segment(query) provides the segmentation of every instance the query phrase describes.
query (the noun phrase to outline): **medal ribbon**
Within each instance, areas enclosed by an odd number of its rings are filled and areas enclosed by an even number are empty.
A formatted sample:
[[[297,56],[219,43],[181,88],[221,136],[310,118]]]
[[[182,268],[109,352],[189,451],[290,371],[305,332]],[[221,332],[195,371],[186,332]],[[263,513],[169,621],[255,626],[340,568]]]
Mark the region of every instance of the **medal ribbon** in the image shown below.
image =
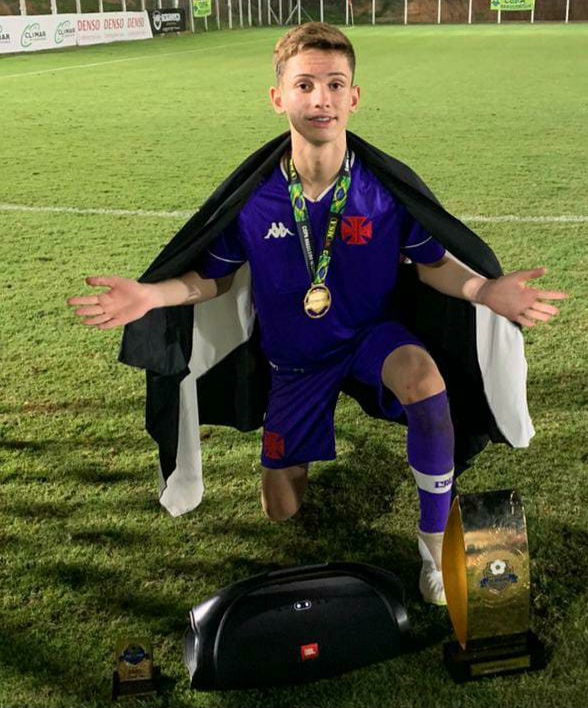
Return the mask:
[[[289,190],[295,222],[311,281],[313,285],[322,285],[326,279],[331,258],[331,248],[339,229],[342,216],[351,182],[350,163],[350,156],[347,150],[337,180],[331,202],[329,220],[322,249],[316,268],[312,244],[312,235],[310,218],[303,193],[303,189],[291,156],[288,161],[289,177]]]

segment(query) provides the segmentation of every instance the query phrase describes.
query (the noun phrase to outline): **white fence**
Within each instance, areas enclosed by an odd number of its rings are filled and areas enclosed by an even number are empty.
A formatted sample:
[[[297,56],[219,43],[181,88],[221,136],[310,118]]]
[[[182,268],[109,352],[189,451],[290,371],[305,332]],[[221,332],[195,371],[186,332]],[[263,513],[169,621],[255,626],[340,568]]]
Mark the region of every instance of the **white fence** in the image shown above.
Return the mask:
[[[298,24],[308,20],[320,20],[342,25],[363,24],[439,24],[452,23],[463,24],[523,22],[532,23],[550,21],[561,22],[588,21],[588,0],[535,0],[535,9],[531,11],[503,12],[490,10],[490,0],[212,0],[212,15],[208,18],[193,20],[190,0],[5,0],[0,6],[14,16],[50,14],[63,14],[58,8],[68,4],[69,14],[98,13],[115,10],[122,12],[145,10],[166,7],[184,7],[193,30],[230,29],[257,26]],[[4,27],[9,16],[0,16],[0,27]]]
[[[588,0],[536,0],[534,11],[501,12],[490,10],[490,0],[213,0],[213,14],[204,27],[198,19],[198,29],[243,28],[257,26],[298,24],[308,20],[319,20],[341,25],[364,24],[471,24],[488,23],[505,24],[511,22],[561,22],[588,21]]]

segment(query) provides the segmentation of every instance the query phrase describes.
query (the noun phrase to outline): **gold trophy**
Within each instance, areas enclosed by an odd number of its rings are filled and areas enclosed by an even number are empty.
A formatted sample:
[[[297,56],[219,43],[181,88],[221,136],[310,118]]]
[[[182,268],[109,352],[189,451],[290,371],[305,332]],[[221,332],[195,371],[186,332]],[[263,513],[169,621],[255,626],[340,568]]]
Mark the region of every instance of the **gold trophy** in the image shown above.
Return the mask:
[[[454,499],[444,537],[442,560],[442,570],[449,614],[457,640],[444,644],[444,662],[453,678],[459,682],[490,676],[544,668],[544,646],[530,630],[530,568],[525,513],[520,497],[515,490],[502,490],[478,494],[461,495]]]
[[[113,675],[113,686],[112,697],[114,701],[121,696],[140,696],[155,695],[157,691],[157,681],[159,674],[158,668],[153,666],[153,654],[150,642],[143,638],[134,637],[119,640],[116,645],[116,669]]]

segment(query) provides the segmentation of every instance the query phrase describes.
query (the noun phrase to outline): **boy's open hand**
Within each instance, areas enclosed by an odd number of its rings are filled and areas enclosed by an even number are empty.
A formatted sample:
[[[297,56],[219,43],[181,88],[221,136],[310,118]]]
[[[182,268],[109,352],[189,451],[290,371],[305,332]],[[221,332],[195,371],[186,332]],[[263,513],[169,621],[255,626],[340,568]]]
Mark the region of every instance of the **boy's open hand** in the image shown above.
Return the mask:
[[[94,287],[106,287],[107,291],[92,295],[69,298],[67,304],[73,307],[77,307],[75,314],[82,318],[85,325],[91,326],[104,330],[124,325],[142,317],[151,309],[156,306],[153,289],[148,285],[139,283],[134,280],[115,276],[93,276],[86,279],[87,284]]]
[[[488,280],[481,286],[476,298],[477,302],[487,306],[495,312],[523,326],[531,327],[540,322],[546,322],[559,313],[559,309],[543,300],[562,300],[568,297],[566,293],[555,291],[542,291],[526,285],[527,281],[539,278],[546,273],[546,268],[538,268],[530,270],[516,271],[493,280]]]

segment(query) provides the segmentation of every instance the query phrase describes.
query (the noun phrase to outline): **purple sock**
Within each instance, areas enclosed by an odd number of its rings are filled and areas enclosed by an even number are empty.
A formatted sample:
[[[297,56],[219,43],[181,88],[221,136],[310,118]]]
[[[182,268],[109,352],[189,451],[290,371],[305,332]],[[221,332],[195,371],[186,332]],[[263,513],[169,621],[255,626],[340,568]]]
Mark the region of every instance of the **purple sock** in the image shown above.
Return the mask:
[[[420,530],[426,533],[436,533],[444,531],[450,508],[454,461],[454,435],[446,391],[442,392],[421,401],[404,406],[408,423],[407,444],[408,460],[413,472],[418,489],[420,504]]]

